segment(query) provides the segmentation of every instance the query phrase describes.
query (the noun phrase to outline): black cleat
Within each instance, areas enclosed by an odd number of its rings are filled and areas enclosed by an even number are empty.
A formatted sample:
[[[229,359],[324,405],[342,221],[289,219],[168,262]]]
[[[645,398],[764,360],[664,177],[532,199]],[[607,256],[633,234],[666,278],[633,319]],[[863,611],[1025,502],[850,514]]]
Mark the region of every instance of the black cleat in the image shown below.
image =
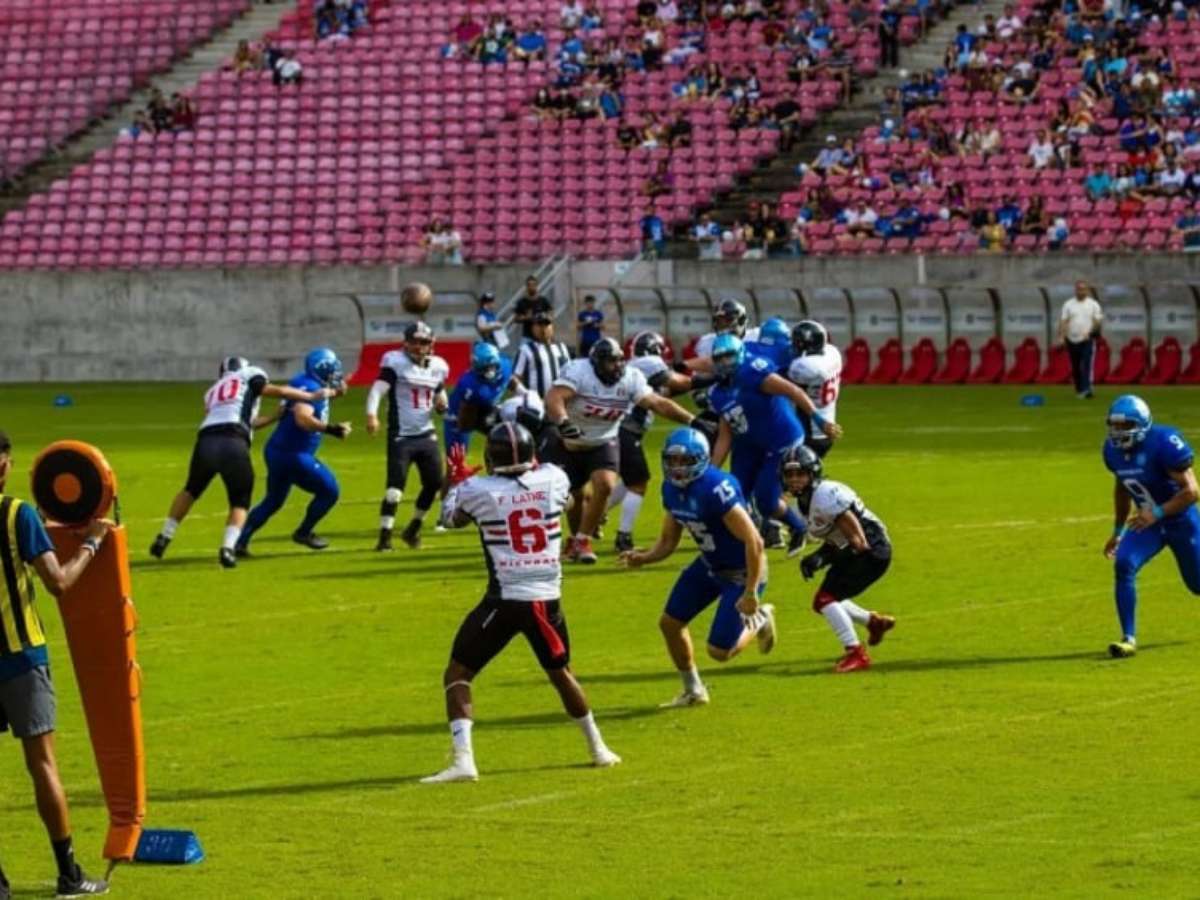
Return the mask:
[[[806,538],[806,534],[803,530],[791,529],[787,549],[787,558],[794,558],[800,554],[804,546]]]
[[[240,545],[236,545],[233,552],[235,557],[238,559],[245,559],[253,557],[247,546]]]
[[[326,549],[329,545],[328,541],[311,532],[304,534],[295,531],[292,536],[292,540],[296,543],[314,550],[321,550]]]
[[[633,539],[629,532],[618,531],[615,540],[615,550],[619,553],[630,551],[635,547]]]
[[[155,539],[149,550],[151,556],[157,559],[162,558],[169,544],[171,539],[159,534]]]
[[[379,537],[376,545],[374,549],[378,552],[385,552],[393,550],[392,535],[392,530],[388,528],[380,528]]]
[[[237,564],[236,558],[234,550],[226,547],[219,548],[218,559],[219,563],[223,568],[230,569],[236,568]]]
[[[401,538],[407,546],[413,549],[419,549],[421,546],[421,538],[420,534],[422,525],[421,519],[412,519],[401,534]]]
[[[108,894],[109,888],[108,882],[100,879],[90,879],[77,864],[72,878],[60,875],[57,882],[56,898],[73,898]]]
[[[764,541],[765,549],[780,549],[786,546],[782,534],[782,528],[780,524],[773,520],[768,520],[762,529]]]

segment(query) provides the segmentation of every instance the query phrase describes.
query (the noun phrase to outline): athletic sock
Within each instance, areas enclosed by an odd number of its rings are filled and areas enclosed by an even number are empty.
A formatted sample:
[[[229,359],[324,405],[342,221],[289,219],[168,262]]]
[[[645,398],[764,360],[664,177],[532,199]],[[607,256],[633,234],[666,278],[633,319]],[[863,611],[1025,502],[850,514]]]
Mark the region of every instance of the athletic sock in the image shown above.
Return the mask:
[[[850,600],[844,600],[839,603],[854,622],[865,625],[870,622],[871,612],[863,608]]]
[[[178,520],[167,516],[159,533],[168,540],[173,539],[179,524]]]
[[[593,750],[604,745],[600,732],[594,720],[593,712],[589,711],[585,716],[573,719],[584,735],[590,749]]]
[[[422,522],[429,511],[429,509],[422,509],[415,506],[412,517],[413,521]]]
[[[61,840],[51,841],[60,877],[74,879],[77,868],[74,855],[72,838],[68,836]]]
[[[381,530],[392,531],[395,523],[395,517],[390,515],[381,515],[380,520],[380,526]]]
[[[689,669],[680,671],[685,691],[693,693],[697,693],[704,688],[704,686],[697,668],[693,664]]]
[[[239,526],[227,525],[224,532],[222,547],[226,549],[233,549],[243,529]]]
[[[783,516],[783,521],[794,531],[804,532],[805,528],[804,522],[795,508],[788,505]]]
[[[630,491],[625,496],[622,505],[619,530],[628,534],[632,534],[637,517],[644,499],[643,495]]]
[[[473,721],[468,718],[452,719],[449,724],[454,749],[457,754],[473,755],[471,734],[472,734]]]
[[[827,621],[837,637],[846,648],[857,646],[860,642],[854,627],[853,621],[848,613],[838,601],[827,604],[821,609],[821,613]]]
[[[610,494],[607,508],[611,509],[622,503],[629,492],[625,485],[621,483],[614,488]]]

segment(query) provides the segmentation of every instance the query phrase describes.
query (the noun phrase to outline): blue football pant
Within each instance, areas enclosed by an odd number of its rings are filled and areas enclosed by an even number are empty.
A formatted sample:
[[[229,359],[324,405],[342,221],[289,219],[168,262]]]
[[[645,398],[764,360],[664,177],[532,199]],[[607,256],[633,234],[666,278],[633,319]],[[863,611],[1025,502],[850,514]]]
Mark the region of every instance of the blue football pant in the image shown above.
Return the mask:
[[[803,530],[803,522],[789,503],[785,505],[786,512],[780,514],[779,505],[784,493],[778,471],[779,458],[783,453],[767,453],[756,448],[736,448],[731,463],[731,473],[738,481],[745,496],[752,499],[761,517],[783,520],[792,530]]]
[[[687,624],[715,601],[719,603],[707,639],[708,645],[728,651],[736,646],[744,630],[744,623],[736,605],[744,591],[744,584],[718,577],[711,573],[702,557],[697,557],[680,575],[668,598],[664,612],[673,618]],[[765,582],[759,589],[760,598],[765,590]]]
[[[247,547],[254,533],[262,527],[284,504],[293,485],[314,496],[296,533],[309,534],[336,503],[340,493],[337,481],[331,470],[310,454],[280,454],[264,452],[267,465],[267,489],[265,497],[249,514],[238,543],[241,548]]]
[[[1200,513],[1194,505],[1187,512],[1140,531],[1127,533],[1119,543],[1115,559],[1115,591],[1117,611],[1124,637],[1136,637],[1136,578],[1139,570],[1166,546],[1171,549],[1184,582],[1192,594],[1200,594]]]

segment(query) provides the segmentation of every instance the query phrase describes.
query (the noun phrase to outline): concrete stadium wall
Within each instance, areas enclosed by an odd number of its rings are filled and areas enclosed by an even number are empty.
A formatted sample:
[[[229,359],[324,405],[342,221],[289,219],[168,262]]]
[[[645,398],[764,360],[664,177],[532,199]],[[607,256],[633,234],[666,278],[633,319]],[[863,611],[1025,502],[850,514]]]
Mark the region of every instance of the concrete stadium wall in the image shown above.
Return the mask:
[[[394,267],[83,273],[2,273],[0,286],[0,381],[203,380],[212,377],[218,359],[234,352],[263,362],[277,378],[285,376],[312,345],[330,344],[341,353],[349,371],[356,364],[361,342],[361,320],[351,294],[387,293],[412,280],[428,281],[440,293],[474,294],[492,289],[502,300],[521,287],[529,265],[454,268]],[[567,288],[653,287],[725,289],[910,287],[914,286],[998,288],[1069,283],[1078,277],[1101,283],[1149,285],[1167,281],[1200,284],[1200,255],[1111,255],[831,258],[770,262],[720,262],[674,261],[635,264],[580,262],[569,267]]]

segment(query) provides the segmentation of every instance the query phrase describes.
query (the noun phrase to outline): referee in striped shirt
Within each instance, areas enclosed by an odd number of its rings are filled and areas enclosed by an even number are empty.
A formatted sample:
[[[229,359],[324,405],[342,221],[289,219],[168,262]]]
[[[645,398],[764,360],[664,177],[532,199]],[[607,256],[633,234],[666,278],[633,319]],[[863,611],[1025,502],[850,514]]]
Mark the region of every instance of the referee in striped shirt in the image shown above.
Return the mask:
[[[537,312],[532,322],[531,331],[532,336],[523,340],[518,352],[514,368],[514,375],[529,389],[543,399],[553,384],[561,369],[571,358],[571,353],[566,344],[554,340],[554,326],[552,316],[546,312]]]

